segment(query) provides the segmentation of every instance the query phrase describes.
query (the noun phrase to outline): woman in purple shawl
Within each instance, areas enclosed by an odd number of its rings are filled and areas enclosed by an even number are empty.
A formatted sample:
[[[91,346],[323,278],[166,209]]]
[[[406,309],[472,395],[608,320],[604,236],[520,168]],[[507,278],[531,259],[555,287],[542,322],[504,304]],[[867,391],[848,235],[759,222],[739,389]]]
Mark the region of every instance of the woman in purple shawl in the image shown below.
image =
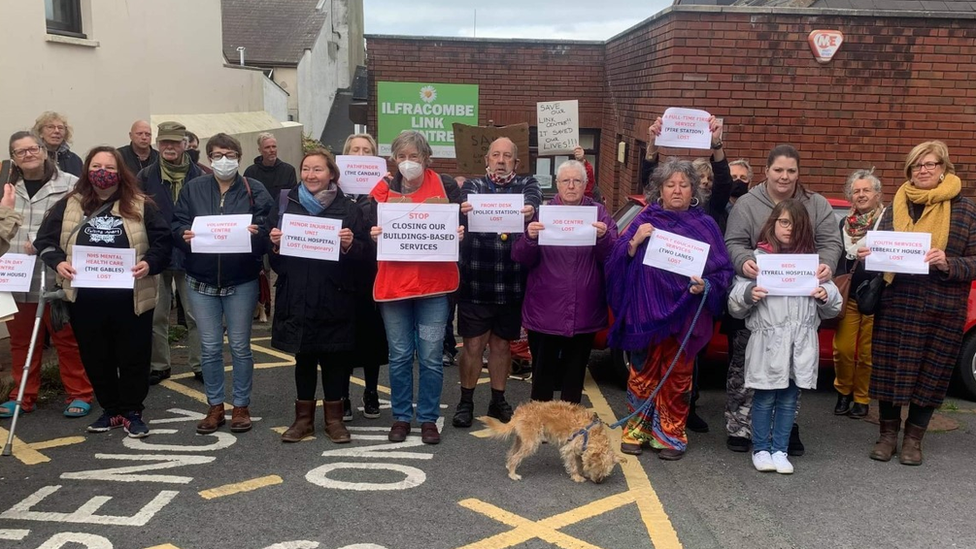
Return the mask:
[[[699,177],[691,162],[671,158],[653,172],[647,197],[649,203],[617,241],[606,264],[608,300],[614,319],[609,335],[610,346],[629,351],[632,365],[628,383],[628,409],[633,411],[642,405],[657,386],[673,360],[686,333],[691,329],[692,334],[673,370],[649,407],[630,420],[624,430],[621,452],[639,455],[644,444],[660,450],[659,457],[666,460],[682,459],[687,447],[685,429],[695,356],[711,339],[714,316],[722,313],[727,289],[733,276],[733,269],[720,231],[715,221],[700,208]],[[707,243],[710,247],[702,278],[684,276],[644,265],[643,261],[650,235],[656,228]],[[707,300],[695,326],[690,326],[705,290],[705,280],[710,284]]]

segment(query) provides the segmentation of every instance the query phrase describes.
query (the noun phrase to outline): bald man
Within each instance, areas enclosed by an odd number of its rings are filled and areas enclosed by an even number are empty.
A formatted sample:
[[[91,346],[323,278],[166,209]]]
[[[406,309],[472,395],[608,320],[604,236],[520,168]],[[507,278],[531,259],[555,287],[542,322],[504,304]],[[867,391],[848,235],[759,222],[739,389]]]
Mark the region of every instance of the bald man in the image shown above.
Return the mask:
[[[129,134],[130,140],[130,144],[122,147],[118,149],[124,160],[126,165],[133,175],[138,174],[142,169],[151,165],[158,160],[158,152],[152,148],[152,132],[150,124],[146,121],[142,120],[137,120],[132,125]]]

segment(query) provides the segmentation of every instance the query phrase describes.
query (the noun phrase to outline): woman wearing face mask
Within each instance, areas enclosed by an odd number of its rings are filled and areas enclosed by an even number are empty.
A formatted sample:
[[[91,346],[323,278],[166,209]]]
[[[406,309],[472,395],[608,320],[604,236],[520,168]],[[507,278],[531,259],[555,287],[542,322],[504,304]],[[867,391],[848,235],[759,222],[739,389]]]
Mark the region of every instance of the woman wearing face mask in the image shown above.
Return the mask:
[[[457,290],[459,283],[459,272],[456,262],[400,262],[380,261],[372,295],[379,304],[386,329],[389,350],[391,401],[394,422],[388,437],[391,442],[403,442],[411,430],[413,385],[413,356],[416,349],[419,359],[420,371],[416,413],[424,443],[435,444],[441,442],[436,423],[438,417],[443,378],[442,352],[444,332],[448,316],[448,301],[446,295]],[[461,203],[460,192],[454,180],[440,175],[429,168],[432,151],[425,137],[418,131],[404,131],[393,140],[391,158],[397,165],[397,173],[383,178],[370,194],[375,204],[392,201]],[[381,235],[381,228],[376,225],[375,209],[370,217],[372,238],[375,242]],[[463,239],[464,227],[459,225],[458,237]]]
[[[352,265],[357,271],[356,298],[355,352],[350,363],[352,367],[362,366],[365,386],[362,399],[362,412],[364,417],[372,419],[378,418],[380,414],[378,391],[378,381],[380,366],[388,361],[389,353],[385,331],[378,307],[372,296],[372,288],[376,277],[377,267],[374,253],[370,253],[361,258]],[[353,134],[346,139],[342,155],[373,156],[377,155],[377,148],[374,138],[367,134]],[[351,368],[347,372],[343,395],[343,419],[350,422],[353,418],[352,407],[349,395]],[[369,216],[370,204],[369,194],[345,196],[358,206],[365,216]]]
[[[172,245],[168,223],[148,197],[142,193],[134,176],[128,171],[120,154],[113,147],[101,146],[90,151],[84,163],[83,175],[73,190],[51,208],[41,225],[33,245],[38,250],[54,249],[42,256],[43,262],[56,271],[64,289],[81,358],[97,399],[104,412],[88,428],[88,432],[102,432],[122,426],[133,439],[148,436],[149,431],[142,417],[143,402],[148,392],[152,338],[152,320],[156,297],[156,275],[168,266]],[[71,283],[77,274],[71,262],[74,246],[134,249],[136,255],[132,275],[135,279],[132,289],[73,288]]]
[[[356,330],[356,287],[365,282],[358,275],[354,264],[372,253],[367,226],[361,210],[338,188],[339,171],[331,154],[323,149],[314,149],[306,154],[300,166],[301,182],[287,194],[287,199],[272,213],[270,237],[271,248],[270,261],[277,274],[272,347],[296,355],[295,378],[298,397],[295,403],[295,422],[281,437],[284,442],[297,442],[314,433],[315,394],[319,368],[321,366],[326,434],[334,443],[350,442],[350,436],[343,424],[342,393],[348,386],[348,365],[353,361]],[[341,221],[338,262],[281,255],[282,233],[279,220],[287,214]]]
[[[172,227],[174,243],[186,253],[185,268],[189,289],[188,296],[195,314],[201,341],[201,366],[209,408],[206,417],[196,426],[199,434],[213,433],[225,423],[224,405],[225,395],[222,352],[225,322],[233,367],[233,409],[230,429],[234,432],[247,432],[251,427],[249,408],[254,364],[250,343],[253,312],[258,299],[258,280],[268,234],[267,218],[274,202],[262,183],[238,174],[241,145],[235,138],[219,132],[208,140],[207,153],[214,173],[197,178],[185,184],[176,204]],[[194,253],[191,246],[194,234],[190,229],[196,216],[250,214],[251,252],[226,254]]]
[[[11,135],[9,151],[13,162],[12,177],[18,201],[16,210],[26,222],[12,239],[12,253],[37,255],[31,241],[36,235],[46,212],[69,193],[79,178],[59,170],[55,162],[46,155],[42,141],[29,132],[21,131]],[[86,375],[72,328],[69,324],[55,332],[51,323],[50,309],[46,309],[35,346],[21,410],[27,413],[32,412],[40,389],[42,348],[45,334],[49,333],[58,353],[59,369],[67,397],[64,415],[68,417],[82,417],[88,415],[93,397],[92,387]],[[30,293],[14,293],[19,311],[7,325],[11,338],[11,351],[15,384],[10,396],[10,401],[0,405],[0,418],[12,417],[18,388],[29,348],[36,312],[43,262],[37,260],[35,264]],[[54,285],[54,271],[46,272],[48,288]]]

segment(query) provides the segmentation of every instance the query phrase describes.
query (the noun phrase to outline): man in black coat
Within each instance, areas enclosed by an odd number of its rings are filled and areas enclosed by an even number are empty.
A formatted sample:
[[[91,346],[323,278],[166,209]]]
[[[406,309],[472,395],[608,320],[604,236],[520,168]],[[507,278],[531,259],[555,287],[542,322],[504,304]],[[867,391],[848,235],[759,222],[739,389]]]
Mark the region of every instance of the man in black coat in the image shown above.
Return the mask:
[[[158,158],[158,152],[152,148],[152,133],[150,124],[146,121],[142,120],[137,120],[131,127],[129,132],[130,144],[117,148],[124,160],[126,165],[133,174],[137,174],[143,169],[157,162]]]
[[[256,157],[253,164],[245,170],[244,177],[256,179],[264,183],[272,198],[277,201],[282,190],[290,190],[298,184],[295,167],[279,159],[277,151],[277,140],[273,134],[265,132],[260,134],[257,139],[261,156]]]

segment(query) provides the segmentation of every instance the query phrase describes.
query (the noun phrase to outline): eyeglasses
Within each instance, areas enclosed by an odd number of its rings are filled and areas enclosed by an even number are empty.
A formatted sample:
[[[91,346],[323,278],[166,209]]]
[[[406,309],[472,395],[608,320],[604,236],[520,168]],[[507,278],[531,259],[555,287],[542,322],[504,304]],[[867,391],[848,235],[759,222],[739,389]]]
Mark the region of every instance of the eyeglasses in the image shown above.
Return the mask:
[[[783,228],[791,228],[793,224],[792,220],[787,218],[779,218],[776,220],[778,225]]]
[[[44,129],[52,131],[56,131],[55,130],[63,132],[68,128],[64,125],[47,124],[43,126]]]
[[[211,160],[219,160],[225,158],[232,160],[237,160],[240,156],[236,153],[213,153],[209,156]]]
[[[932,171],[938,166],[944,165],[942,161],[937,162],[927,162],[923,163],[915,164],[911,166],[911,170],[914,174],[920,172],[923,168],[927,171]]]
[[[574,187],[581,186],[583,185],[583,181],[579,179],[561,179],[557,181],[557,184]]]
[[[20,159],[26,158],[29,155],[36,156],[40,155],[41,150],[40,146],[33,146],[21,149],[15,150],[12,153],[15,158]]]

